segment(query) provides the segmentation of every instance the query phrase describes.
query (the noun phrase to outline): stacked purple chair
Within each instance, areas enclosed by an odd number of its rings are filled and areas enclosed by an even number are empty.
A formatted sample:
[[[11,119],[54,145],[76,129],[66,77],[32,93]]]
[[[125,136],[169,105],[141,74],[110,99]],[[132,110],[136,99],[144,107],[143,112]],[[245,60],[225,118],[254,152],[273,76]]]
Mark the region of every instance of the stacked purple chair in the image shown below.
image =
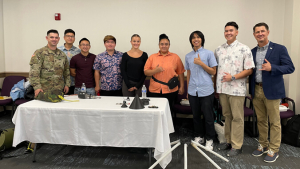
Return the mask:
[[[280,112],[281,124],[283,124],[282,121],[283,119],[287,119],[293,117],[295,114],[295,103],[293,99],[286,97],[282,99],[282,103],[286,103],[291,102],[292,104],[292,110],[288,109],[289,110]]]
[[[26,79],[26,77],[20,76],[9,76],[4,79],[1,92],[1,96],[10,96],[10,92],[13,86],[20,81],[24,79],[25,81]],[[0,106],[3,106],[4,108],[5,113],[6,111],[6,106],[11,106],[13,103],[12,99],[7,99],[5,100],[0,100]],[[13,109],[12,110],[13,112]]]
[[[192,110],[190,106],[185,106],[180,104],[180,103],[182,100],[183,99],[188,99],[186,98],[187,96],[187,82],[185,79],[184,84],[184,91],[183,95],[179,95],[179,93],[176,102],[175,100],[174,108],[175,118],[177,113],[180,114],[191,114],[192,116],[192,113],[193,115]],[[180,83],[179,86],[180,88]]]

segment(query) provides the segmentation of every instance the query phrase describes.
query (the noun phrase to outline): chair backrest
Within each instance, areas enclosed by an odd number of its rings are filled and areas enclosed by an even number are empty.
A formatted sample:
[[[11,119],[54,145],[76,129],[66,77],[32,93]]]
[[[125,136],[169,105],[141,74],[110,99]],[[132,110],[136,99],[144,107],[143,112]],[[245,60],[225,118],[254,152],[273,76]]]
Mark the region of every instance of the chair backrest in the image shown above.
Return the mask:
[[[19,82],[20,81],[24,79],[26,82],[26,77],[20,76],[9,76],[5,78],[3,82],[1,93],[1,96],[10,96],[10,92],[13,86]]]

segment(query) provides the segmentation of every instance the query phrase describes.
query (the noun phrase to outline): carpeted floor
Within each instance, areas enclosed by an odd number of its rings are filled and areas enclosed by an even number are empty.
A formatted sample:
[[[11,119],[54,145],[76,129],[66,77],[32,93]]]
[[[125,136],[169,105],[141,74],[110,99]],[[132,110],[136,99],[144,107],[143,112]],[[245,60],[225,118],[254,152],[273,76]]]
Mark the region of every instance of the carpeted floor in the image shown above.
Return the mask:
[[[96,147],[74,146],[62,145],[44,144],[38,149],[36,158],[37,162],[33,163],[32,160],[32,154],[24,154],[25,148],[25,144],[21,144],[17,148],[13,148],[2,153],[3,157],[13,156],[17,156],[0,160],[0,169],[32,169],[39,168],[44,169],[57,168],[61,169],[72,168],[90,168],[113,169],[145,169],[149,167],[148,154],[145,149],[122,148],[106,147]],[[250,154],[257,148],[257,138],[252,138],[245,134],[243,149],[243,153],[239,156],[230,158],[228,163],[209,153],[206,154],[213,159],[221,168],[231,169],[248,169],[252,168],[259,169],[287,169],[300,168],[300,149],[283,143],[280,148],[279,157],[275,163],[267,163],[263,162],[264,156],[258,157],[254,157]],[[175,132],[170,136],[172,141],[176,140],[180,137],[182,145],[173,151],[171,163],[166,167],[172,169],[184,169],[184,157],[183,144],[188,143],[188,169],[209,168],[215,168],[209,161],[190,145],[189,144],[191,138],[192,140],[192,119],[178,119],[176,123]],[[2,129],[15,127],[13,126],[9,114],[0,116],[0,128]],[[225,157],[226,151],[216,151],[221,155]],[[156,161],[152,158],[152,164]],[[157,169],[161,168],[160,166],[156,166]]]

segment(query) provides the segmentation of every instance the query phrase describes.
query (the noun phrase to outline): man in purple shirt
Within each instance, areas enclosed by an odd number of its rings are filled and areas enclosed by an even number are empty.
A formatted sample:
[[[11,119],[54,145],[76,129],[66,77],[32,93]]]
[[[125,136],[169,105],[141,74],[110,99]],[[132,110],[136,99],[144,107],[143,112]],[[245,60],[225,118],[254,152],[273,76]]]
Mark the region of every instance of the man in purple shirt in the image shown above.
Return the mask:
[[[73,56],[70,62],[70,72],[71,76],[75,77],[75,85],[74,94],[78,94],[80,92],[82,84],[85,83],[86,89],[87,94],[95,95],[95,83],[93,66],[96,55],[89,53],[90,47],[90,41],[86,38],[82,38],[79,42],[79,48],[81,49],[81,53],[77,54],[78,55]]]
[[[107,35],[104,39],[104,45],[106,49],[106,51],[97,55],[94,64],[93,68],[95,71],[94,75],[95,79],[95,85],[96,83],[95,91],[98,92],[100,91],[100,95],[105,96],[122,96],[122,79],[120,66],[123,53],[115,50],[116,42],[116,38],[111,35]],[[101,80],[101,87],[100,89],[99,80]]]

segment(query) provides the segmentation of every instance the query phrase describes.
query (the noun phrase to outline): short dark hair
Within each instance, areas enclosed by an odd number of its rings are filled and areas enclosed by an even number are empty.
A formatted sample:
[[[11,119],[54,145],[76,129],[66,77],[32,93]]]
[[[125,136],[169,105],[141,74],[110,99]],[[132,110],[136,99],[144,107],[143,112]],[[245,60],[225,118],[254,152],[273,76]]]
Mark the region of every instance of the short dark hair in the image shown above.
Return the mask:
[[[137,34],[133,34],[131,37],[131,41],[133,37],[137,37],[142,38]]]
[[[236,28],[237,31],[239,27],[238,26],[236,22],[230,21],[232,22],[228,22],[225,26],[224,28],[226,28],[228,26],[232,26]]]
[[[113,40],[116,44],[116,38],[114,36],[110,35],[106,35],[103,40],[104,42],[104,43],[109,40]]]
[[[86,38],[82,38],[79,42],[79,46],[81,42],[84,41],[88,41],[90,45],[90,41]]]
[[[159,42],[163,39],[167,39],[169,42],[170,44],[170,41],[167,35],[165,34],[161,34],[159,37]]]
[[[261,23],[257,23],[253,28],[253,32],[255,32],[255,28],[257,27],[264,26],[268,32],[269,28],[269,27],[266,23],[262,22]]]
[[[73,33],[75,37],[75,31],[71,29],[66,29],[64,33],[65,36],[67,33]]]
[[[192,43],[192,40],[194,36],[194,34],[197,34],[201,39],[201,46],[204,47],[205,39],[203,33],[200,31],[195,31],[191,33],[189,39],[190,43],[193,49],[193,47],[194,47]]]
[[[51,33],[55,33],[59,35],[58,31],[54,29],[49,30],[47,32],[47,36]]]

